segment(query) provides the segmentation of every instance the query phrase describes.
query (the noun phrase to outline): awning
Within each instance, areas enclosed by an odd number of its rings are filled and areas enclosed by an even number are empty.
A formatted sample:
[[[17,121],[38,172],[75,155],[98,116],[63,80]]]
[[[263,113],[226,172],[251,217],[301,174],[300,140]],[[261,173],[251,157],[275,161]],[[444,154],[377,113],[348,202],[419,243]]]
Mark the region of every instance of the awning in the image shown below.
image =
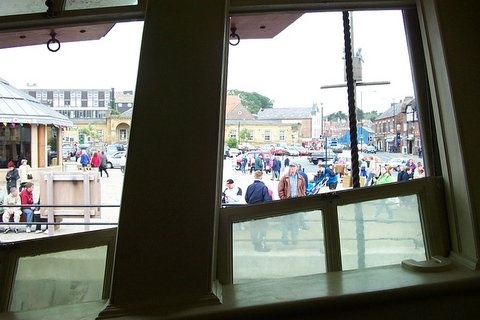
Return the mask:
[[[66,117],[49,107],[40,103],[39,101],[20,90],[13,87],[6,81],[0,78],[0,123],[29,124],[37,124],[52,125],[64,127],[69,127],[73,126],[73,122]]]

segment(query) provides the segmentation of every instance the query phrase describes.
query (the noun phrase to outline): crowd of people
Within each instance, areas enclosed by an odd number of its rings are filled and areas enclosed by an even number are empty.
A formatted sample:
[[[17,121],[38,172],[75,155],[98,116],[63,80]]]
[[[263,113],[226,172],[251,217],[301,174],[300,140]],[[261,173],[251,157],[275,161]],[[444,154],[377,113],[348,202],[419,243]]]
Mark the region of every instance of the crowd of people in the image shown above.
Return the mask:
[[[313,193],[314,188],[320,184],[332,191],[337,189],[340,175],[332,165],[319,164],[317,172],[310,181],[300,165],[285,157],[282,162],[277,156],[265,159],[258,155],[251,159],[242,158],[241,171],[244,175],[249,171],[253,173],[253,182],[248,185],[245,192],[239,187],[235,186],[233,179],[227,179],[226,187],[222,194],[222,203],[226,206],[241,204],[256,204],[276,199],[280,200],[306,196]],[[360,174],[365,180],[364,186],[378,185],[394,182],[394,168],[381,162],[374,154],[359,160]],[[282,244],[286,245],[290,244],[294,245],[298,243],[299,231],[309,228],[305,224],[304,213],[294,213],[279,217],[281,235],[280,240]],[[266,219],[253,219],[250,223],[250,237],[254,250],[262,252],[270,251],[266,241],[268,223]],[[421,162],[416,163],[411,159],[398,171],[397,181],[403,181],[425,177],[425,171]],[[270,173],[270,180],[278,182],[273,189],[263,182],[264,176]],[[282,165],[284,169],[281,175]]]
[[[13,222],[16,223],[13,229],[15,233],[19,233],[19,224],[23,215],[26,223],[25,231],[28,233],[32,232],[32,222],[34,222],[34,213],[38,208],[34,205],[40,201],[35,202],[33,194],[34,185],[33,181],[33,174],[31,168],[26,159],[22,159],[19,168],[16,168],[13,161],[9,161],[7,172],[5,177],[6,183],[6,193],[0,190],[0,204],[4,205],[0,209],[2,216],[2,221],[4,224],[4,233],[9,233],[13,228],[9,224],[13,216]],[[47,231],[41,231],[41,225],[36,224],[36,233]]]

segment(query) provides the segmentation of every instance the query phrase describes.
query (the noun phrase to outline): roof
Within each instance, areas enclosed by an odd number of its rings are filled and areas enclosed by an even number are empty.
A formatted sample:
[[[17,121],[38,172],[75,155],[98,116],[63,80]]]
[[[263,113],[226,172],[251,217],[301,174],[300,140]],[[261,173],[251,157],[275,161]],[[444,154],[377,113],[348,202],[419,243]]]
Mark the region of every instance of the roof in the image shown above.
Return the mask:
[[[307,108],[266,108],[258,112],[258,119],[276,119],[280,120],[289,119],[311,119],[314,114],[314,109],[311,107]]]
[[[6,81],[0,78],[0,123],[16,123],[21,124],[25,123],[32,124],[39,124],[71,127],[73,124],[71,120],[47,106],[42,104],[36,99],[22,91],[13,87]]]

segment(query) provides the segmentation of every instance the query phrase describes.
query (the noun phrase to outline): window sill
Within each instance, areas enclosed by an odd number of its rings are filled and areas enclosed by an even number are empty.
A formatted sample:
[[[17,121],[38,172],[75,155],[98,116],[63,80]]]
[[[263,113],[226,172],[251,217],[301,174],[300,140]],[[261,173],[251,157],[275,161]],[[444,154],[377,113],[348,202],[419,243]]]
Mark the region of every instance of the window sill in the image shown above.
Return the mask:
[[[164,319],[237,319],[268,318],[297,319],[300,314],[303,320],[315,315],[337,315],[340,319],[344,315],[350,316],[367,312],[369,316],[382,314],[381,308],[389,308],[386,312],[395,313],[397,318],[401,317],[402,312],[411,314],[412,310],[426,308],[431,316],[432,309],[424,299],[432,299],[437,306],[444,299],[462,298],[462,308],[468,305],[468,295],[478,295],[472,300],[475,304],[478,299],[480,284],[480,273],[458,266],[448,271],[432,273],[413,272],[397,265],[390,266],[306,276],[284,279],[258,281],[250,283],[223,286],[222,304],[188,309],[155,315]],[[63,306],[34,311],[2,314],[2,319],[28,320],[33,319],[44,319],[47,315],[49,320],[64,319],[67,313],[69,319],[95,320],[94,314],[98,315],[104,306],[104,301],[87,304]],[[140,312],[133,316],[118,316],[114,319],[144,319]],[[458,300],[456,306],[444,306],[459,312]],[[156,319],[154,314],[145,315],[147,319]],[[442,310],[442,303],[438,308]]]

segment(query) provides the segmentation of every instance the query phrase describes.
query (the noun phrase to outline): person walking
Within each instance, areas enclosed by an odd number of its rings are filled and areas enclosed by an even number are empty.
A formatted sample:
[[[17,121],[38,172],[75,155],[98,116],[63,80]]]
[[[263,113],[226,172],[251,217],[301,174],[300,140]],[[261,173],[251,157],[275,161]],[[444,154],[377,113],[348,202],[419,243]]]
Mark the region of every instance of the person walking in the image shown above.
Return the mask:
[[[275,180],[279,181],[280,179],[280,175],[282,163],[281,162],[276,155],[275,155],[272,161],[272,176],[271,181]]]
[[[104,151],[102,151],[100,157],[100,161],[99,170],[101,178],[103,170],[107,176],[108,179],[109,175],[107,171],[108,161],[107,162],[107,157]]]
[[[90,158],[86,151],[84,150],[81,151],[80,159],[80,163],[82,166],[82,170],[85,171],[87,167],[90,163]]]
[[[255,204],[270,201],[272,201],[272,197],[270,192],[268,188],[262,181],[263,172],[261,170],[257,170],[254,174],[254,182],[248,186],[245,195],[245,200],[247,204]],[[270,251],[266,244],[266,236],[268,224],[266,219],[255,219],[250,222],[250,228],[251,240],[254,246],[254,250],[261,252],[266,252]]]
[[[301,197],[306,195],[306,182],[302,175],[298,173],[298,168],[296,164],[290,161],[288,172],[282,176],[278,185],[278,193],[281,200],[292,198]],[[290,235],[292,244],[297,244],[300,225],[300,217],[298,213],[281,216],[282,228],[282,233],[281,240],[283,244],[290,244],[289,233]]]
[[[92,168],[99,168],[101,163],[101,159],[99,154],[98,152],[94,152],[91,159],[90,160],[90,164]]]
[[[247,155],[243,155],[241,161],[241,173],[245,175],[246,173],[246,168],[248,160],[246,156]]]

